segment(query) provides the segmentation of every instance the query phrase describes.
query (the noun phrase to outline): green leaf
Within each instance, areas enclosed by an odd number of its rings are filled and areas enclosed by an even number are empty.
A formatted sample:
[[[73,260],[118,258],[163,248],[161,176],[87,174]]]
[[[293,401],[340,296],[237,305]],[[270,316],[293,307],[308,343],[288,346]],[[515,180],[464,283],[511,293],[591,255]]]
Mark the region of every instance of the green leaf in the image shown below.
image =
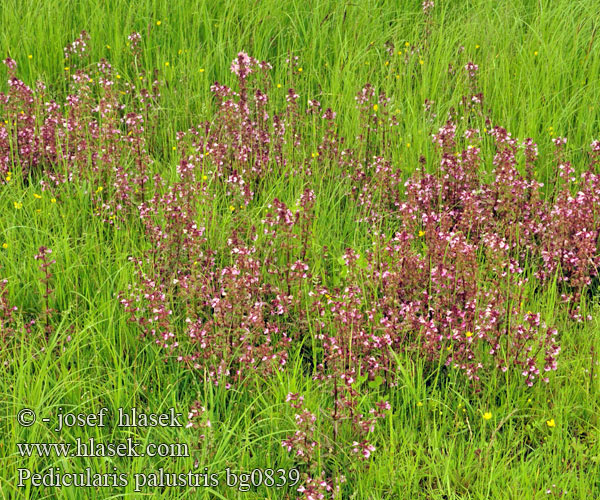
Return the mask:
[[[374,380],[369,382],[368,384],[369,388],[374,389],[380,386],[383,382],[383,378],[380,376],[376,376]]]

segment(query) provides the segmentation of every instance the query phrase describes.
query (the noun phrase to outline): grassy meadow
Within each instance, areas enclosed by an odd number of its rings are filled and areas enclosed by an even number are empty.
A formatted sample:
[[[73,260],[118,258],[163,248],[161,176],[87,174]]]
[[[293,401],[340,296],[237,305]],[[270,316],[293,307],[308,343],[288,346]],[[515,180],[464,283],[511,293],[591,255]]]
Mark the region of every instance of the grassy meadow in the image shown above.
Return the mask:
[[[3,0],[0,8],[0,160],[0,499],[158,498],[253,499],[600,499],[600,141],[600,5],[593,0],[531,0],[343,1]],[[189,456],[45,456],[23,453],[22,443],[75,443],[77,439],[102,443],[186,443]],[[23,468],[38,474],[104,473],[107,484],[54,487],[23,480]],[[175,408],[182,426],[116,427],[118,408],[160,414]],[[157,472],[215,474],[206,484],[151,484]],[[104,407],[110,416],[106,425],[56,427],[59,414],[97,415]],[[227,485],[227,469],[238,474],[264,471],[249,488]],[[21,409],[32,408],[38,420],[30,426],[18,423]],[[281,470],[283,487],[267,483],[266,469]]]

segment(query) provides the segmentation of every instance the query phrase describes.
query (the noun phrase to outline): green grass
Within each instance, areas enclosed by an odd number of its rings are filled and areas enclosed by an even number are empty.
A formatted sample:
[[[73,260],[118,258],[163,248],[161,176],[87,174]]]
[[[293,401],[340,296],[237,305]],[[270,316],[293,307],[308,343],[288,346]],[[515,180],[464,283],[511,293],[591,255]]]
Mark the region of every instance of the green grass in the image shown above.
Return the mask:
[[[165,82],[151,150],[159,170],[173,173],[177,159],[171,153],[176,133],[211,117],[215,110],[209,87],[215,80],[235,87],[229,65],[239,50],[270,63],[275,106],[284,102],[286,87],[293,83],[303,105],[312,97],[338,112],[340,132],[351,144],[360,131],[354,97],[367,81],[388,94],[399,121],[390,159],[408,175],[418,164],[419,155],[433,160],[432,129],[423,112],[424,99],[435,100],[436,131],[451,107],[457,105],[465,84],[448,77],[448,64],[459,68],[471,59],[480,66],[479,82],[494,123],[506,127],[516,138],[532,137],[539,145],[542,169],[552,162],[552,136],[567,136],[568,157],[579,170],[586,164],[589,142],[599,137],[600,85],[600,8],[595,0],[438,1],[434,11],[434,28],[422,64],[385,52],[385,42],[393,41],[397,51],[423,40],[423,18],[419,1],[236,1],[146,0],[66,1],[3,0],[0,5],[0,52],[18,60],[20,77],[30,85],[41,78],[56,97],[65,94],[63,47],[84,28],[91,36],[91,61],[107,58],[125,80],[136,78],[126,53],[127,35],[137,29],[144,37],[138,70],[159,68]],[[53,307],[62,311],[61,322],[42,353],[36,330],[12,352],[0,352],[0,359],[11,361],[0,377],[0,498],[244,498],[295,498],[295,489],[260,488],[245,494],[224,486],[224,468],[247,471],[274,467],[293,468],[294,462],[280,444],[294,430],[294,412],[284,402],[287,392],[300,392],[315,413],[326,397],[297,357],[281,375],[229,391],[206,383],[177,363],[164,363],[160,347],[141,339],[115,297],[133,281],[133,269],[126,257],[142,253],[146,245],[134,226],[113,231],[94,216],[89,196],[76,186],[65,186],[56,204],[45,194],[37,200],[38,187],[15,181],[0,188],[0,255],[1,277],[9,279],[9,298],[27,318],[43,311],[38,264],[33,258],[41,244],[52,248],[55,257]],[[532,388],[499,377],[486,380],[477,394],[454,373],[447,374],[404,359],[400,385],[387,395],[394,411],[376,428],[376,450],[369,468],[350,476],[353,499],[538,499],[559,497],[545,490],[567,490],[567,499],[600,499],[600,387],[599,380],[600,320],[580,325],[568,321],[556,306],[556,288],[532,296],[530,307],[559,329],[562,348],[558,372],[549,385]],[[72,441],[94,437],[103,442],[124,441],[129,435],[142,442],[197,442],[197,430],[164,428],[127,431],[115,427],[54,430],[40,418],[55,417],[59,407],[78,414],[135,407],[158,413],[174,406],[185,417],[192,401],[204,400],[212,423],[207,439],[187,458],[22,458],[16,443]],[[123,488],[17,488],[18,468],[60,467],[63,471],[138,472],[191,470],[195,461],[221,477],[218,488],[148,488],[137,494],[132,483]],[[322,178],[312,245],[316,254],[326,244],[335,258],[347,247],[362,248],[370,245],[370,226],[355,223],[356,209],[342,198],[345,188],[333,176]],[[304,188],[301,179],[271,178],[262,199],[222,223],[232,225],[244,217],[257,224],[273,197],[292,203]],[[16,414],[23,406],[35,409],[39,421],[29,429],[17,425]],[[292,81],[284,62],[289,53],[298,55],[302,73]],[[221,248],[228,233],[221,224],[208,228],[208,239]],[[589,306],[600,317],[597,298]],[[2,86],[7,72],[0,68]]]

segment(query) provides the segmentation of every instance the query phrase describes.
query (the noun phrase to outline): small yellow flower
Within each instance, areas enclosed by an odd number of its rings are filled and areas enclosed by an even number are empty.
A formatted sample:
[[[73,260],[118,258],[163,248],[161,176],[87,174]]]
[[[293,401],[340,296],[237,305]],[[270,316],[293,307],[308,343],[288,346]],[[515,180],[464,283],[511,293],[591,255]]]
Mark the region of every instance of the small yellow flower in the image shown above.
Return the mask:
[[[33,57],[30,53],[28,56],[28,59],[32,59]]]
[[[423,404],[420,400],[417,404],[418,407],[422,407],[423,405]]]
[[[418,232],[418,236],[421,237],[425,236],[426,232],[425,234],[425,231],[421,230]]]
[[[556,426],[555,421],[554,419],[549,419],[551,420],[547,420],[546,423],[548,427],[552,428]]]
[[[490,412],[486,412],[483,414],[483,418],[486,420],[490,420],[492,417],[492,413]]]
[[[478,49],[480,48],[480,45],[476,44],[478,45],[475,45],[475,48]]]
[[[232,213],[235,209],[236,208],[232,205],[229,206],[230,211],[232,211]]]
[[[34,198],[39,199],[43,198],[42,197],[42,196],[36,193],[33,194]]]
[[[89,83],[93,83],[94,80],[93,79],[89,79]]]
[[[4,242],[2,245],[3,250],[4,249],[7,249],[8,247],[8,243]]]
[[[168,67],[169,66],[169,62],[167,62],[169,61],[165,62],[165,66]]]
[[[419,62],[421,66],[422,65],[424,64],[424,60],[422,59],[421,58]]]
[[[22,202],[15,202],[17,201],[13,202],[14,208],[17,209],[21,209],[23,205]]]
[[[469,338],[473,336],[473,332],[469,331],[467,331],[465,335],[466,335],[467,338]]]
[[[409,148],[410,148],[411,144],[410,143],[406,143],[406,147]]]
[[[408,47],[410,46],[410,44],[407,40],[407,42],[405,42],[405,46]]]
[[[70,67],[65,67],[64,69],[65,71],[69,71],[70,69]]]
[[[276,88],[282,88],[282,85],[280,84],[275,85],[278,87]]]
[[[54,204],[55,202],[56,204],[56,198],[51,198],[50,202]]]
[[[386,66],[390,65],[389,64],[389,61],[387,61],[383,64]]]
[[[302,66],[301,68],[300,66],[298,69],[298,72],[302,72],[303,70]]]
[[[206,175],[203,175],[202,178],[202,180],[206,181],[208,178]]]
[[[373,107],[373,109],[376,113],[378,110],[378,104],[374,104]]]
[[[178,55],[181,55],[183,51],[184,50],[180,49],[178,51]]]
[[[109,51],[111,49],[110,45],[106,45],[106,47]]]
[[[162,21],[158,20],[157,22],[156,20],[156,25],[159,26],[162,24]]]
[[[99,193],[103,191],[103,186],[99,186],[96,191],[96,193]]]
[[[201,73],[203,73],[205,71],[204,68],[200,68],[199,71]]]
[[[175,150],[176,150],[176,146],[173,146],[172,149]]]
[[[398,55],[402,55],[402,51],[398,51],[397,54]]]
[[[534,51],[534,56],[538,56],[538,51]]]
[[[121,79],[121,77],[118,73],[116,76],[117,79]]]

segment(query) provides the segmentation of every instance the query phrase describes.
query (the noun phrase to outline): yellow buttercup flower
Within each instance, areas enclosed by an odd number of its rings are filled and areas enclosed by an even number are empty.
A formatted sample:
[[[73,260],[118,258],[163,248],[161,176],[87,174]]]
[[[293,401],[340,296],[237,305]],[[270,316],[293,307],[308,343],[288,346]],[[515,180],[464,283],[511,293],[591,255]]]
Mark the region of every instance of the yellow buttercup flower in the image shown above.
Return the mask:
[[[163,23],[159,20],[157,22],[156,20],[156,25],[159,26]]]
[[[43,198],[42,197],[42,196],[36,193],[33,194],[34,198],[39,199]]]
[[[423,404],[420,400],[417,404],[418,407],[422,407],[423,405]]]
[[[28,56],[28,59],[32,59],[33,57],[30,53]]]
[[[2,245],[3,250],[4,249],[7,249],[8,247],[8,243],[4,242]]]
[[[466,335],[467,338],[469,338],[473,336],[473,332],[469,331],[467,331],[465,335]]]
[[[56,203],[56,198],[51,198],[51,203]]]
[[[236,208],[232,205],[229,206],[230,211],[232,211],[232,213],[235,209]]]
[[[490,420],[492,417],[492,413],[490,412],[486,412],[483,414],[483,418],[486,420]]]
[[[547,420],[546,423],[548,427],[552,428],[556,426],[555,421],[554,419],[549,419],[551,420]]]
[[[425,231],[421,230],[418,232],[418,236],[421,237],[425,236],[426,232],[425,234]]]
[[[378,104],[374,104],[373,107],[373,109],[376,113],[378,110]]]
[[[23,205],[22,202],[15,202],[17,201],[13,202],[14,208],[17,209],[21,209]]]

